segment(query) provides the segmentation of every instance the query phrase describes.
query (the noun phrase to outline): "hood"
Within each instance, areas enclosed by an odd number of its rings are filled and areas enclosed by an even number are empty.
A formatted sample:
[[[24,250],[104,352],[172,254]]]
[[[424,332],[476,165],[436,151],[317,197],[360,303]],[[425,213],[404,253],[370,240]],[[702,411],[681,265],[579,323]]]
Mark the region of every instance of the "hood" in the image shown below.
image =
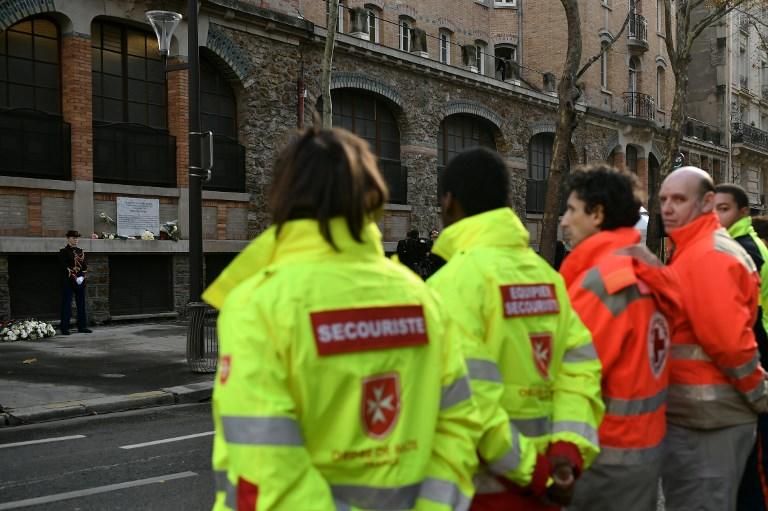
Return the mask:
[[[460,252],[474,247],[489,246],[528,247],[529,233],[520,220],[511,208],[505,207],[467,217],[445,228],[440,234],[433,247],[432,252],[447,261]]]

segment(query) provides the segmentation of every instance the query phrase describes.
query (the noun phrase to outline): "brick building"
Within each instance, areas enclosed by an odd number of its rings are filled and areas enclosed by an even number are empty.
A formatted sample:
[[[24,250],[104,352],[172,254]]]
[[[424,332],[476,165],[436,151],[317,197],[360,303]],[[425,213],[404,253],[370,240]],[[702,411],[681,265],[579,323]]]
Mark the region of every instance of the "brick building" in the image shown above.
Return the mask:
[[[167,0],[0,0],[0,141],[8,157],[0,167],[0,316],[57,316],[56,253],[68,228],[76,228],[85,236],[81,243],[90,256],[91,276],[88,298],[93,320],[181,312],[188,298],[187,229],[187,72],[165,70],[143,12],[152,8],[184,11],[186,2]],[[564,17],[557,0],[342,0],[332,82],[335,124],[355,131],[372,143],[393,194],[381,223],[387,250],[413,226],[424,232],[439,225],[437,186],[441,167],[458,151],[478,144],[496,148],[508,163],[512,186],[511,201],[527,225],[536,245],[556,116],[556,83],[565,49]],[[207,281],[269,222],[265,199],[275,153],[300,120],[309,125],[319,100],[326,3],[322,0],[202,0],[200,15],[203,127],[217,132],[214,176],[203,192],[204,249]],[[572,140],[571,164],[608,160],[634,171],[647,181],[647,165],[658,164],[659,144],[671,95],[671,76],[657,80],[666,63],[653,17],[639,4],[632,6],[632,30],[616,42],[604,61],[586,74],[584,101],[577,106],[581,120]],[[161,222],[179,219],[181,241],[88,239],[86,234],[115,231],[102,217],[115,218],[118,197],[157,199]],[[625,3],[583,1],[584,59],[616,33],[628,11]],[[686,139],[689,152],[720,162],[722,149],[706,141]],[[182,21],[172,44],[170,63],[186,60],[186,27]]]

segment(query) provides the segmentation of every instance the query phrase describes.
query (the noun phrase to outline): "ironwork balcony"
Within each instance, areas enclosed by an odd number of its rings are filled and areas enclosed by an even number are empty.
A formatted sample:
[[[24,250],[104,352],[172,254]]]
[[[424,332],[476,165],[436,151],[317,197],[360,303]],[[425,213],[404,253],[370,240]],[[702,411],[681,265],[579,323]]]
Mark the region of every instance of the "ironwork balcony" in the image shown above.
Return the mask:
[[[16,110],[0,110],[0,169],[0,175],[67,180],[71,179],[71,134],[70,125],[59,116],[31,110],[20,109]]]
[[[401,165],[400,161],[394,160],[389,160],[381,158],[379,161],[379,166],[383,176],[388,186],[390,193],[389,203],[397,204],[407,204],[407,167]]]
[[[231,192],[245,192],[245,148],[235,140],[225,136],[218,135],[214,135],[214,164],[211,174],[211,179],[203,184],[204,189],[211,190]]]
[[[721,135],[720,130],[716,127],[690,117],[688,117],[684,126],[684,136],[721,146]]]
[[[628,27],[628,46],[630,50],[639,53],[647,51],[649,47],[647,33],[647,21],[644,16],[637,13],[630,13],[630,17]]]
[[[733,123],[732,136],[732,140],[734,144],[742,144],[764,152],[768,152],[768,132],[756,128],[750,125],[740,122]]]
[[[136,124],[95,122],[93,126],[93,150],[94,180],[101,182],[172,187],[176,187],[176,139],[166,131]]]
[[[625,92],[623,95],[625,111],[625,115],[635,118],[649,120],[654,120],[656,111],[654,98],[646,94],[634,92]]]

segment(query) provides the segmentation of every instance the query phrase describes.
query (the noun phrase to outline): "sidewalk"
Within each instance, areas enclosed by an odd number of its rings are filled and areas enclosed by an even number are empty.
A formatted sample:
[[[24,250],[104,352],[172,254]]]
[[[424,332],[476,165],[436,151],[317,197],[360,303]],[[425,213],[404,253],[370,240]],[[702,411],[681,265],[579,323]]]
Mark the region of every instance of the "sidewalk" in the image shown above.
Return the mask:
[[[0,427],[154,406],[203,401],[210,398],[214,374],[198,374],[190,372],[186,363],[186,325],[178,323],[151,323],[101,327],[96,327],[91,335],[73,332],[70,336],[59,335],[38,341],[0,343]]]

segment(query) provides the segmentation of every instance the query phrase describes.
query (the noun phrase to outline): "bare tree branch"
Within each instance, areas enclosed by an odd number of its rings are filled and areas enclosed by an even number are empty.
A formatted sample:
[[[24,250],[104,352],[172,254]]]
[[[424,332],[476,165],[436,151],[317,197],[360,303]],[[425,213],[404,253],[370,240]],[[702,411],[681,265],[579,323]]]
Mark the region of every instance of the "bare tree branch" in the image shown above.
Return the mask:
[[[694,40],[700,35],[703,30],[729,13],[737,7],[743,4],[747,0],[735,0],[729,7],[718,7],[709,15],[700,20],[689,33],[687,44],[688,49],[692,46]]]
[[[577,80],[582,77],[585,72],[610,49],[613,45],[621,36],[629,24],[631,13],[628,13],[618,33],[607,45],[601,46],[601,51],[596,54],[597,55],[592,56],[576,74],[576,78]]]

